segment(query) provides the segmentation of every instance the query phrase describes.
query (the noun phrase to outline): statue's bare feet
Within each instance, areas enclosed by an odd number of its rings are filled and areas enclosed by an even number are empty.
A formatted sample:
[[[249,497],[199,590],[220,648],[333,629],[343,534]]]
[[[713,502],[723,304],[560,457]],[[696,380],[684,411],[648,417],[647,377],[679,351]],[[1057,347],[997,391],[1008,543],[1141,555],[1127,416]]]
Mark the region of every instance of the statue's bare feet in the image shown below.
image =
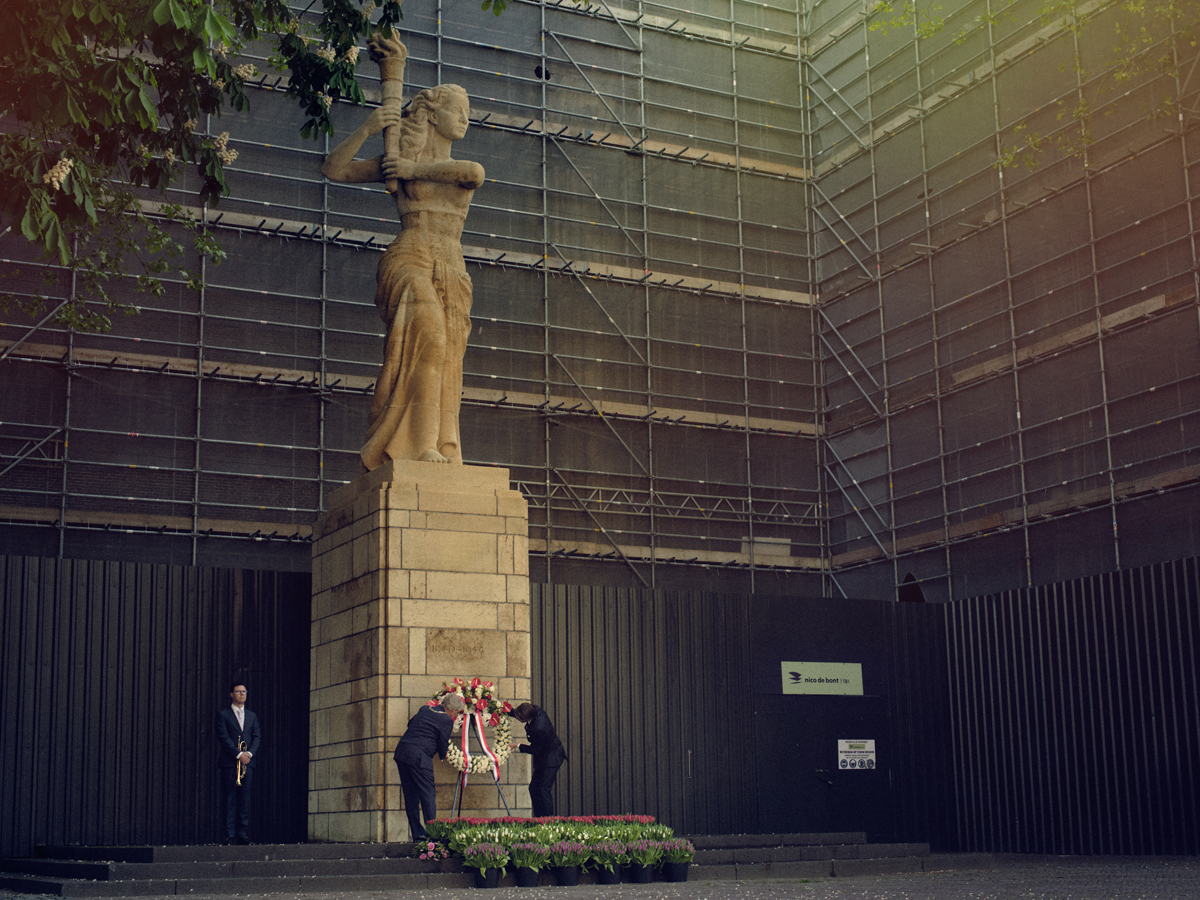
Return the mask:
[[[448,463],[451,461],[434,449],[429,449],[422,454],[419,459],[423,461],[439,463]]]

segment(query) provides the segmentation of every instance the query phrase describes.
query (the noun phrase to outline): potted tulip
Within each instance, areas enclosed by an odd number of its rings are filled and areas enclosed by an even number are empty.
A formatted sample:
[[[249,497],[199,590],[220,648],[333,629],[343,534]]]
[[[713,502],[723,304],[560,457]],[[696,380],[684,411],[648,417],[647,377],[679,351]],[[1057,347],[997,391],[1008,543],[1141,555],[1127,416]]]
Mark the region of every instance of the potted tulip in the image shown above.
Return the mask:
[[[508,850],[500,844],[492,843],[478,843],[464,847],[462,851],[463,865],[476,870],[475,883],[476,888],[496,888],[509,860]]]
[[[695,849],[691,842],[685,839],[675,839],[662,842],[662,861],[661,865],[664,881],[673,882],[682,882],[687,881],[689,868],[694,858]]]
[[[588,865],[595,870],[597,884],[619,884],[621,880],[622,868],[627,858],[627,851],[625,843],[615,842],[600,842],[587,845],[590,853]]]
[[[521,887],[537,887],[540,880],[540,870],[547,865],[550,854],[550,847],[541,844],[531,843],[517,843],[510,846],[509,850],[511,863],[515,869],[516,886]]]
[[[580,868],[589,857],[588,849],[581,843],[576,841],[558,841],[550,847],[549,862],[553,870],[556,882],[560,886],[573,886],[579,883]]]
[[[652,881],[654,868],[662,858],[663,850],[663,842],[651,840],[639,840],[627,844],[629,881],[636,883],[648,883]]]

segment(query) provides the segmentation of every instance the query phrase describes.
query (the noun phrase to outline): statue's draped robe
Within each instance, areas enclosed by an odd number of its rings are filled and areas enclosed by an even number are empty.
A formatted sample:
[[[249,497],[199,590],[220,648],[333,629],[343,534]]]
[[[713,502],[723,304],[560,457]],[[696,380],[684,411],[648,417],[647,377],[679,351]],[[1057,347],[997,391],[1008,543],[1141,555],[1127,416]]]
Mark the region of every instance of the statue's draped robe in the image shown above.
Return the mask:
[[[384,360],[374,395],[366,441],[360,455],[368,471],[391,459],[418,459],[429,449],[436,449],[455,463],[461,463],[459,420],[465,348],[471,325],[472,285],[456,241],[449,242],[442,238],[428,239],[420,229],[402,231],[386,251],[378,266],[376,304],[388,329]]]

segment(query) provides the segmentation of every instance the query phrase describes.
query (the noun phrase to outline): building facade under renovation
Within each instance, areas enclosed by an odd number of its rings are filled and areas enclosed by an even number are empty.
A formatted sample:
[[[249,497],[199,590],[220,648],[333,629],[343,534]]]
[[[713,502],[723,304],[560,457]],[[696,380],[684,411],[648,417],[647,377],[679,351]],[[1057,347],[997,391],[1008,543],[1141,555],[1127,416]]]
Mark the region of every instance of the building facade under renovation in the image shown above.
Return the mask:
[[[405,94],[446,82],[469,93],[472,126],[454,153],[486,168],[461,239],[475,292],[460,419],[465,462],[505,468],[529,504],[531,685],[569,744],[558,808],[570,814],[648,812],[686,834],[855,830],[950,851],[1197,853],[1200,680],[1200,302],[1197,295],[1200,78],[1196,6],[979,0],[938,5],[728,0],[514,0],[499,19],[464,0],[407,0]],[[0,722],[0,856],[55,843],[196,843],[213,839],[208,722],[231,671],[244,674],[277,748],[255,802],[275,841],[305,840],[310,765],[310,533],[330,494],[356,476],[385,334],[374,304],[377,262],[398,229],[395,205],[381,186],[333,184],[320,175],[326,154],[367,112],[336,106],[338,137],[313,143],[298,136],[303,117],[273,74],[251,88],[252,112],[204,123],[210,133],[230,132],[232,195],[201,215],[228,255],[219,267],[196,260],[204,287],[169,286],[100,336],[15,317],[0,325],[0,678],[6,715]],[[786,660],[860,663],[867,688],[856,698],[785,696],[779,681]],[[44,266],[18,237],[2,235],[0,259],[12,291],[42,290]],[[878,737],[880,765],[871,781],[830,770],[836,738]],[[161,743],[130,739],[122,711],[132,697],[165,726]],[[359,68],[369,103],[380,102],[379,73],[365,60]],[[68,297],[73,285],[59,272],[50,297]],[[746,709],[751,728],[722,714]],[[193,203],[185,183],[169,199]]]
[[[544,582],[950,600],[1195,554],[1198,334],[1195,226],[1195,53],[1187,21],[1099,7],[1047,14],[1036,2],[975,2],[927,10],[852,3],[665,2],[515,3],[498,19],[464,3],[415,0],[404,11],[408,93],[443,82],[465,87],[474,125],[455,153],[486,167],[462,240],[476,290],[465,366],[462,446],[468,464],[505,466],[530,503],[533,577]],[[3,324],[0,510],[7,553],[304,570],[311,524],[329,491],[354,476],[385,330],[372,304],[376,263],[399,226],[383,186],[332,185],[319,174],[329,144],[300,139],[300,113],[267,73],[252,93],[252,112],[206,123],[233,136],[232,195],[203,216],[229,257],[204,269],[203,291],[176,284],[158,301],[129,293],[138,310],[104,335],[70,334],[29,320]],[[5,236],[4,264],[35,284],[27,246]],[[366,112],[348,104],[336,109],[339,134],[354,128]],[[378,72],[364,59],[360,76],[370,100],[378,101]],[[1133,48],[1118,44],[1119,24],[1147,29]]]

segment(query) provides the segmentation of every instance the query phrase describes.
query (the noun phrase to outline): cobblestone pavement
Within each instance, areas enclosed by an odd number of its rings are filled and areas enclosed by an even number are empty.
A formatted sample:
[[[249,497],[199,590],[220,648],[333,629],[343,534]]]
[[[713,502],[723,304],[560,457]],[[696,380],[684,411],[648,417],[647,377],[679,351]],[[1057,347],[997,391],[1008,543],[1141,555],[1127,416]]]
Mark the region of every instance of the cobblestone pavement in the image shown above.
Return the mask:
[[[1200,900],[1200,858],[1117,858],[1039,857],[1036,861],[1000,859],[995,869],[803,880],[753,881],[691,881],[680,884],[667,884],[522,888],[501,888],[483,895],[471,888],[375,891],[353,891],[316,894],[250,894],[190,895],[192,900],[427,900],[577,900]],[[46,900],[42,897],[0,890],[2,900]]]

